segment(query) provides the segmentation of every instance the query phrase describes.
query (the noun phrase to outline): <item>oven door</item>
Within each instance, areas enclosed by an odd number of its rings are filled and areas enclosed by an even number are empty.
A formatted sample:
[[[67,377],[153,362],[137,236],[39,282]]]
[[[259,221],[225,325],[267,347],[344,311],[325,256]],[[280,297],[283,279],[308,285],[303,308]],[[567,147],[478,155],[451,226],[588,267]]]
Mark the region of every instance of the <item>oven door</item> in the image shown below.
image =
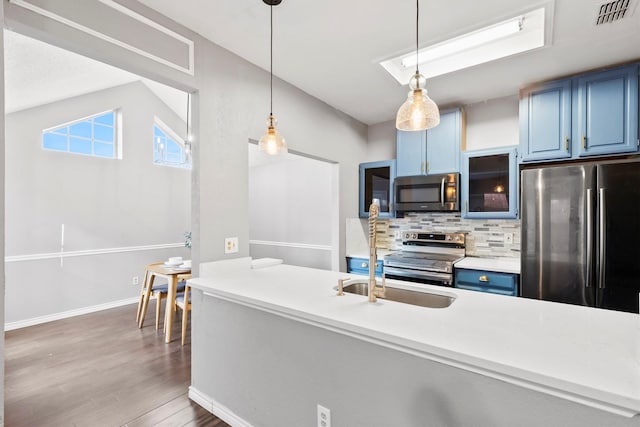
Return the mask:
[[[396,178],[394,182],[394,195],[396,202],[396,212],[402,216],[404,212],[423,212],[446,211],[459,211],[459,174],[446,174],[442,175],[435,175],[404,177]]]
[[[453,275],[451,274],[434,272],[422,270],[385,266],[384,271],[385,277],[389,279],[394,279],[419,283],[451,287],[453,286]]]

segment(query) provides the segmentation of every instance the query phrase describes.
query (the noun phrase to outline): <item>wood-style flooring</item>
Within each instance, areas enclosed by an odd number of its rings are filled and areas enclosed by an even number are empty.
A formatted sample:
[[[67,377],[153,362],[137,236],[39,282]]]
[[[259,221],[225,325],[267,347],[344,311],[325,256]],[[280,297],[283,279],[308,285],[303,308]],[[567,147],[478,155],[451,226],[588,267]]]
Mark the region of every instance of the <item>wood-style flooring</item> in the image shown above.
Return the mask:
[[[180,346],[180,318],[173,325],[173,342],[165,344],[161,331],[156,332],[154,322],[154,307],[152,303],[147,315],[144,328],[138,329],[135,321],[136,304],[11,331],[5,332],[5,425],[9,427],[60,426],[128,426],[132,427],[153,426],[193,426],[220,427],[228,425],[188,399],[187,391],[190,384],[191,362],[191,349],[189,337],[184,347]]]

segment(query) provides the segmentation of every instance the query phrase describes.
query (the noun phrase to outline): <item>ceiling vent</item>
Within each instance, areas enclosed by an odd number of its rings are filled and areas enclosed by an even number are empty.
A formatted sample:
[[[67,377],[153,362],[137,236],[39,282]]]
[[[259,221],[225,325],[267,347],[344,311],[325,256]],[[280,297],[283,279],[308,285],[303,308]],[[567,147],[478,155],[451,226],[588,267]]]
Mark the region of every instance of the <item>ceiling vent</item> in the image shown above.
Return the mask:
[[[600,24],[610,23],[623,18],[630,12],[630,6],[631,0],[616,0],[601,5],[597,17],[596,21],[596,25],[602,25]]]

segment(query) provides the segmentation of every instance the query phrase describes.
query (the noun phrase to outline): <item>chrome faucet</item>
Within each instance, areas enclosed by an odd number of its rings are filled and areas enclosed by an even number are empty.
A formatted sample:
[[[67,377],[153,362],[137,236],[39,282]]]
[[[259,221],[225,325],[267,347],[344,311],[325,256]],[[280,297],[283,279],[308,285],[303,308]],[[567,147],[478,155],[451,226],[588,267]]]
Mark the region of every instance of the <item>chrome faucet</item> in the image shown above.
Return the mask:
[[[377,221],[379,214],[379,203],[378,199],[374,199],[369,208],[369,218],[368,222],[369,228],[369,275],[368,292],[369,302],[374,303],[376,302],[377,297],[384,298],[386,287],[386,282],[384,273],[382,277],[382,290],[378,285],[375,277],[375,273],[377,261],[376,232]]]

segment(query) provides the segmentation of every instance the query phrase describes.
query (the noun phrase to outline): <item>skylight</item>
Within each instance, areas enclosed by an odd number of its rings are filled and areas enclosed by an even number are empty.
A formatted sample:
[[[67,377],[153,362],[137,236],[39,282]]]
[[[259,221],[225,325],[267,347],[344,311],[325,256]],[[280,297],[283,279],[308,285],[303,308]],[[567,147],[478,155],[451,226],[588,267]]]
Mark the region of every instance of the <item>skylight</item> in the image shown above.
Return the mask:
[[[541,47],[545,45],[545,8],[540,8],[461,35],[443,42],[420,49],[418,56],[421,74],[428,78],[437,76],[499,59]],[[411,76],[415,71],[416,57],[415,50],[379,63],[401,84],[407,84]]]

